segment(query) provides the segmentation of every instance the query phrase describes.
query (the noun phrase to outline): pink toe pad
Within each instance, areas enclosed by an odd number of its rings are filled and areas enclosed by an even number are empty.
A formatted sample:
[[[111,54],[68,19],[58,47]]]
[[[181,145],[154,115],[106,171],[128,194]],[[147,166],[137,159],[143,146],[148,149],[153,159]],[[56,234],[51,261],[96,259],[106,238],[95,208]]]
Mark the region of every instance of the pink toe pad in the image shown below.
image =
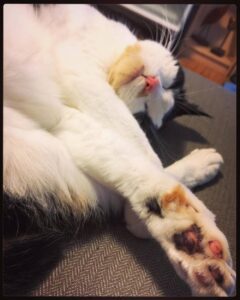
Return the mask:
[[[212,240],[214,241],[209,241],[209,247],[211,251],[214,255],[215,257],[222,258],[223,256],[223,252],[222,247],[219,241],[217,240]]]

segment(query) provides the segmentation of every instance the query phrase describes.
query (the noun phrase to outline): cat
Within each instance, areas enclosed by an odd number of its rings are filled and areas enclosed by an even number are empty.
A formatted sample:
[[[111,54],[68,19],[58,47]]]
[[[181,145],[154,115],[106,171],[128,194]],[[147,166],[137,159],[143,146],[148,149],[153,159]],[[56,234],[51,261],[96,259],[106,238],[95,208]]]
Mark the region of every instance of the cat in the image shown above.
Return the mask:
[[[73,223],[86,222],[90,215],[94,219],[123,212],[128,230],[138,237],[155,239],[165,251],[176,272],[190,287],[194,296],[231,296],[235,286],[235,273],[233,269],[227,239],[216,225],[213,213],[191,192],[190,188],[203,184],[215,177],[223,161],[222,156],[213,149],[196,149],[184,158],[165,168],[157,155],[153,150],[145,134],[133,116],[141,114],[148,118],[154,128],[159,129],[166,120],[177,114],[176,105],[176,91],[183,88],[183,77],[181,68],[168,49],[153,40],[140,40],[123,24],[107,18],[90,5],[44,5],[36,9],[31,4],[4,5],[4,155],[3,159],[4,217],[4,236],[16,236],[20,230],[28,234],[31,228],[41,233],[52,231],[49,241],[53,238],[54,228],[61,224],[63,230]],[[12,278],[8,273],[8,263],[15,257],[12,251],[10,260],[6,250],[5,259],[5,290],[9,292]],[[13,243],[18,251],[24,246]]]

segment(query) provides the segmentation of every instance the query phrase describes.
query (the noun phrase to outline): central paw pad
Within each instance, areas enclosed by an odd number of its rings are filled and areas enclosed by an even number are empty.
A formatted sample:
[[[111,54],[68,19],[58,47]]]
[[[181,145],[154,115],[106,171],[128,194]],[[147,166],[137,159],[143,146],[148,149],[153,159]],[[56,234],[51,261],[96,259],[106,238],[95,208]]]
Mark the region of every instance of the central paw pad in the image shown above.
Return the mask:
[[[190,228],[182,232],[183,233],[174,234],[173,238],[175,245],[175,247],[179,250],[185,251],[185,252],[189,254],[193,254],[197,252],[202,252],[202,247],[201,249],[200,243],[202,240],[202,236],[200,230],[200,229],[197,225],[193,224]]]

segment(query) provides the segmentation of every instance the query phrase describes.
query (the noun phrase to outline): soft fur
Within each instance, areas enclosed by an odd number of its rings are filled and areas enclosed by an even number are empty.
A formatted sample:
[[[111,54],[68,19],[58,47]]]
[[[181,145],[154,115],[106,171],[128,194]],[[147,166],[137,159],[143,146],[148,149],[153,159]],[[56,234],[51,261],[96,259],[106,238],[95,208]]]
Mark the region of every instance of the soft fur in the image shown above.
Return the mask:
[[[231,268],[231,259],[226,238],[216,226],[213,215],[204,205],[188,188],[205,183],[216,175],[223,161],[221,156],[213,149],[196,150],[183,159],[163,170],[161,162],[132,114],[144,112],[157,129],[161,126],[165,116],[174,111],[175,99],[174,84],[179,71],[179,66],[169,51],[160,44],[152,41],[138,41],[132,32],[124,25],[106,18],[91,6],[85,5],[49,5],[40,7],[36,12],[32,5],[4,5],[4,192],[19,201],[23,199],[31,199],[31,203],[37,203],[43,211],[51,210],[52,200],[48,195],[54,195],[54,204],[64,217],[70,209],[75,218],[86,218],[92,211],[96,217],[102,213],[118,213],[123,205],[128,229],[135,234],[142,237],[153,237],[161,244],[180,277],[187,281],[195,295],[208,296],[226,296],[233,292],[235,281],[235,273]],[[190,254],[178,249],[172,237],[190,228],[194,224],[200,229],[202,237],[199,252]],[[219,241],[223,252],[221,258],[217,257],[208,244],[212,241]],[[152,76],[159,84],[148,88],[146,83]],[[221,283],[217,282],[213,267],[224,278]],[[52,218],[46,214],[44,218]]]

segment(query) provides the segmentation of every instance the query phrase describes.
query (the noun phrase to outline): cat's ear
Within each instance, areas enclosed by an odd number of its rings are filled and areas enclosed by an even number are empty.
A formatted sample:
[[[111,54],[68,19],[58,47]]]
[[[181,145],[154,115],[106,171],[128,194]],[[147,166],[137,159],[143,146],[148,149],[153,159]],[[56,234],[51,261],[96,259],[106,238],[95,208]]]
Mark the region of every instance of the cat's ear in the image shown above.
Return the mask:
[[[143,63],[139,54],[140,52],[140,47],[137,43],[128,47],[127,47],[123,53],[118,59],[110,68],[108,74],[108,81],[111,86],[117,91],[121,86],[128,83],[142,73],[144,67]]]

